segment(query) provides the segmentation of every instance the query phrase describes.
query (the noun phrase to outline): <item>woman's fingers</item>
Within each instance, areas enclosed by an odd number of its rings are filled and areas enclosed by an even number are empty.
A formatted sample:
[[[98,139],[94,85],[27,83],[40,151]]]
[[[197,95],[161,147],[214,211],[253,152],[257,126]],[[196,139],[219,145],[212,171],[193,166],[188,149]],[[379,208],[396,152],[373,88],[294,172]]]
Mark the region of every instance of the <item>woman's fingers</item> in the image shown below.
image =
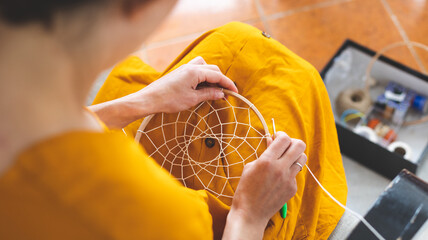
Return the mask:
[[[239,91],[238,90],[232,80],[231,80],[221,72],[220,68],[216,65],[208,64],[205,61],[202,57],[199,56],[195,58],[188,62],[189,65],[197,65],[197,67],[196,71],[198,74],[198,84],[205,82],[212,84],[216,84],[220,86],[221,87],[228,89],[237,93]]]
[[[189,61],[188,65],[189,64],[194,65],[200,65],[200,67],[215,71],[220,72],[221,72],[220,68],[216,65],[211,64],[207,64],[205,60],[201,57],[199,56]]]
[[[188,64],[195,65],[201,65],[199,66],[210,70],[221,72],[220,68],[216,65],[211,64],[207,64],[205,60],[200,56],[197,57],[188,62]]]
[[[279,131],[275,133],[275,140],[273,141],[265,152],[267,153],[272,160],[276,160],[280,158],[289,147],[291,143],[291,138],[284,132]]]
[[[301,169],[299,164],[303,167],[306,162],[306,156],[304,152],[306,148],[306,144],[302,141],[298,139],[291,138],[284,132],[279,131],[274,135],[276,135],[275,139],[269,146],[267,150],[265,151],[272,160],[281,160],[277,163],[281,165],[280,169],[286,169],[290,168],[292,173],[292,177],[295,177]],[[297,162],[298,164],[294,164]]]
[[[200,56],[199,56],[197,57],[196,57],[188,62],[188,64],[199,65],[203,65],[207,64],[204,59]]]
[[[237,92],[238,91],[234,83],[222,73],[218,66],[207,64],[202,57],[197,57],[162,77],[148,86],[154,91],[160,100],[157,110],[169,113],[182,111],[188,109],[197,104],[203,101],[210,100],[215,100],[223,98],[224,94],[221,88]]]
[[[205,65],[200,66],[201,68],[205,68],[205,69],[214,71],[222,73],[220,69],[217,65],[207,64]]]
[[[302,141],[298,139],[291,139],[291,142],[289,147],[285,153],[283,154],[281,158],[283,167],[286,168],[290,168],[292,164],[294,164],[306,149],[306,144]]]
[[[306,153],[305,155],[304,153],[299,156],[299,157],[290,167],[290,171],[291,177],[295,178],[296,175],[302,170],[306,163],[307,159]]]
[[[235,85],[232,80],[231,80],[226,76],[220,72],[208,69],[200,68],[198,72],[198,83],[205,82],[207,82],[213,84],[217,84],[222,87],[230,90],[235,92],[239,92],[238,91]]]
[[[211,87],[207,87],[205,88],[201,88],[197,90],[198,97],[197,102],[200,102],[212,100],[216,100],[220,99],[224,97],[224,93],[223,93],[222,89]]]

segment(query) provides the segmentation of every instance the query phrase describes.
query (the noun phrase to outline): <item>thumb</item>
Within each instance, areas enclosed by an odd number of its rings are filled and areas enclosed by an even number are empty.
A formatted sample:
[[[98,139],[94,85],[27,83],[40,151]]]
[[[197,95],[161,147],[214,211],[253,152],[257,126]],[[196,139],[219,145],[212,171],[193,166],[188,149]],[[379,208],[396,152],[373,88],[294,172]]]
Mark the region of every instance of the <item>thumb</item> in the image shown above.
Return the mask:
[[[200,56],[199,56],[197,57],[196,57],[188,62],[188,64],[199,65],[205,65],[207,64],[204,59]]]
[[[198,90],[197,91],[199,102],[211,100],[217,100],[222,98],[225,96],[222,90],[223,89],[208,87],[206,88],[202,88]]]

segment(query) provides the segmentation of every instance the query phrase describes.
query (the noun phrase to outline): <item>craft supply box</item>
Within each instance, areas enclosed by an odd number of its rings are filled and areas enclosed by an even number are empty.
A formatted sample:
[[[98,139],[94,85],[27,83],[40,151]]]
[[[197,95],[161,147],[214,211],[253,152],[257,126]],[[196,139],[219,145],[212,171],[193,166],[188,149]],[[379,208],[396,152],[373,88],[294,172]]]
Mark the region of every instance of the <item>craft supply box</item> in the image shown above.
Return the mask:
[[[327,64],[320,73],[325,83],[330,99],[335,117],[341,152],[352,159],[381,174],[388,178],[392,179],[403,169],[407,169],[412,172],[415,173],[422,162],[426,160],[428,151],[428,122],[411,126],[401,127],[397,133],[399,141],[407,143],[411,147],[412,155],[411,159],[406,159],[402,156],[396,153],[390,151],[386,148],[363,137],[355,133],[352,128],[340,121],[340,117],[336,108],[336,99],[343,90],[351,88],[364,88],[365,73],[370,61],[375,54],[375,52],[351,40],[346,40],[334,56]],[[370,95],[373,100],[385,90],[385,86],[390,82],[395,82],[407,88],[428,96],[428,76],[384,56],[381,56],[375,63],[370,74],[379,83],[370,89]]]

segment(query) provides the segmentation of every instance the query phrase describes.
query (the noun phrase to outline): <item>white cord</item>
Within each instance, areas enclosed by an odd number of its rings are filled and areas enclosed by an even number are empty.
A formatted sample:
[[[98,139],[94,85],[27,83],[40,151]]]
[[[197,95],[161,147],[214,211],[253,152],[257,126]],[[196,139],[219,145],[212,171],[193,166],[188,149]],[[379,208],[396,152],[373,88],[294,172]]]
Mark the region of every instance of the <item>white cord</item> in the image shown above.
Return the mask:
[[[385,240],[385,238],[361,215],[351,209],[347,207],[341,203],[328,192],[318,180],[315,176],[310,169],[306,163],[305,165],[309,172],[320,187],[329,197],[341,207],[349,212],[360,220],[379,240]]]
[[[203,102],[194,108],[174,114],[161,113],[159,121],[153,126],[137,130],[141,135],[143,145],[150,156],[155,158],[159,164],[178,180],[182,182],[185,187],[193,188],[197,186],[208,191],[218,198],[230,202],[234,194],[232,190],[240,178],[239,170],[247,163],[259,158],[260,149],[264,148],[267,141],[268,131],[262,132],[267,128],[253,127],[254,123],[258,123],[257,119],[263,124],[261,120],[257,115],[255,107],[244,101],[249,107],[235,106],[225,97],[220,103],[214,104],[210,102]],[[194,146],[194,142],[211,139],[218,150],[218,155],[210,159],[199,160],[199,154],[191,154],[199,151]],[[193,182],[188,180],[194,178]],[[237,115],[241,119],[239,122]]]

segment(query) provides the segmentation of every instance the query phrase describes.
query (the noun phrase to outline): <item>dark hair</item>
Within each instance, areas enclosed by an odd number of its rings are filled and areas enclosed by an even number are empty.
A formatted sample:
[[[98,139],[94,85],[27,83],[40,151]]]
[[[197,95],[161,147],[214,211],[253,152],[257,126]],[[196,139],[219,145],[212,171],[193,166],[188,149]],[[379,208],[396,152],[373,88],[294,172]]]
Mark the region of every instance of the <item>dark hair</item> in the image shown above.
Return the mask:
[[[23,24],[33,22],[40,22],[47,26],[51,24],[54,13],[61,11],[68,11],[91,4],[107,4],[116,1],[120,3],[125,13],[130,12],[134,6],[149,1],[147,0],[0,0],[0,20],[12,24]]]

